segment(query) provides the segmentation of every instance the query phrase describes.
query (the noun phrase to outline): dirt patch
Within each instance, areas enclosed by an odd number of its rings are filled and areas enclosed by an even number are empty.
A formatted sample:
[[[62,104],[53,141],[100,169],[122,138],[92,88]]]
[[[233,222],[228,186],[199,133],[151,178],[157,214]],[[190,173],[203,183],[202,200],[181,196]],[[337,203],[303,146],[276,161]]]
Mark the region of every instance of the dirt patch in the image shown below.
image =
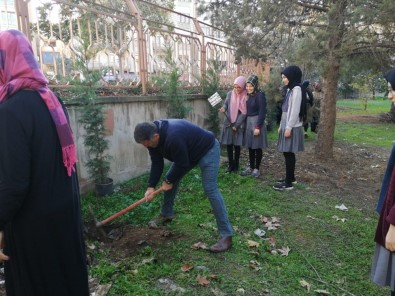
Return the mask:
[[[115,260],[122,259],[136,255],[148,246],[155,249],[161,246],[164,246],[181,237],[180,235],[176,235],[164,227],[153,229],[146,227],[136,227],[132,225],[112,225],[111,228],[107,227],[104,231],[106,235],[107,239],[100,238],[101,243],[100,247],[108,250],[110,257]],[[88,229],[88,237],[91,238],[92,230]],[[88,245],[88,254],[90,249],[95,249],[96,247]]]
[[[356,206],[371,211],[375,206],[389,154],[389,149],[371,148],[339,142],[335,143],[333,151],[334,158],[324,161],[317,159],[314,153],[315,141],[305,141],[305,152],[297,154],[296,177],[298,181],[308,185],[310,193],[324,194],[344,199],[347,204]],[[99,247],[108,250],[110,258],[116,261],[135,255],[142,251],[145,247],[158,248],[182,237],[169,232],[166,228],[151,229],[147,227],[134,227],[130,225],[113,225],[109,228],[104,228],[105,232],[113,239],[102,242]],[[258,180],[262,182],[272,182],[266,176],[265,171],[277,178],[282,178],[285,171],[283,155],[277,151],[274,143],[264,151],[264,159],[261,169],[262,175]],[[339,120],[358,122],[378,122],[378,117],[372,116],[340,116]],[[87,245],[89,263],[94,265],[94,256],[89,256],[97,246]],[[99,235],[96,230],[88,228],[88,236],[94,237]],[[243,163],[247,163],[247,156],[243,150]],[[92,292],[97,291],[97,286],[92,284]],[[0,286],[0,296],[6,295]],[[0,283],[3,278],[0,270]]]
[[[373,115],[338,115],[337,118],[338,120],[347,122],[351,122],[370,123],[383,123],[383,120],[381,116],[379,115],[371,116]]]

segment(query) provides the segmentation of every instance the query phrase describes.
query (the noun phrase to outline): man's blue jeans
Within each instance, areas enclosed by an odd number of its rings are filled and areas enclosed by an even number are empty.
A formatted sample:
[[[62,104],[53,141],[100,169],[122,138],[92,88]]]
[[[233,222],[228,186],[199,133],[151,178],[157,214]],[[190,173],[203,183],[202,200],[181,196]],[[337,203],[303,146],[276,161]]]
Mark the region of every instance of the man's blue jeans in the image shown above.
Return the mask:
[[[217,227],[221,237],[234,235],[228,216],[223,197],[218,188],[217,180],[218,176],[220,157],[220,144],[216,139],[214,146],[202,157],[198,163],[202,174],[202,184],[206,195],[210,201],[211,207],[217,223]],[[179,181],[174,183],[172,189],[164,193],[164,198],[161,210],[161,215],[167,217],[174,216],[174,201],[179,185]]]

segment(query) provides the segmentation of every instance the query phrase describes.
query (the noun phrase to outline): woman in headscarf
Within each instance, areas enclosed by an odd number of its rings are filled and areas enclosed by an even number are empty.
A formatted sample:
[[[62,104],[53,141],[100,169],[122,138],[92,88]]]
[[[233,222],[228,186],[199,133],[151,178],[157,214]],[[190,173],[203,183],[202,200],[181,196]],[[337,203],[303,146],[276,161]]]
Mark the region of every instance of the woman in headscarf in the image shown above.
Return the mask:
[[[380,215],[374,239],[376,243],[371,273],[371,278],[373,282],[381,286],[389,286],[391,290],[391,296],[395,296],[395,259],[394,255],[395,249],[395,144],[392,149],[383,180],[376,210]],[[388,87],[388,97],[394,104],[395,100],[395,68],[386,73],[384,76],[387,81]]]
[[[72,295],[89,296],[85,249],[83,237],[79,190],[77,176],[75,171],[76,149],[65,109],[60,101],[47,87],[48,82],[41,71],[32,51],[31,44],[23,34],[16,30],[0,31],[0,247],[0,262],[4,260],[6,295],[29,295],[33,296]]]
[[[260,176],[260,166],[263,155],[262,149],[268,147],[267,132],[265,122],[267,111],[266,104],[266,98],[264,92],[260,91],[258,77],[255,75],[251,75],[247,80],[246,87],[248,95],[247,102],[247,112],[246,127],[243,147],[248,148],[249,154],[249,166],[240,174],[244,176],[252,176],[256,178]]]
[[[226,115],[225,117],[220,138],[220,143],[226,145],[227,149],[228,162],[227,173],[239,171],[239,163],[241,146],[243,142],[243,138],[245,125],[246,111],[246,102],[247,94],[245,86],[246,86],[246,80],[244,76],[239,76],[234,80],[233,90],[228,92],[224,105],[218,110]]]
[[[283,153],[285,159],[286,173],[285,178],[278,180],[273,188],[280,191],[293,189],[293,184],[296,184],[295,171],[296,158],[295,153],[304,150],[304,141],[303,122],[306,116],[306,91],[301,87],[302,71],[298,66],[289,66],[281,72],[282,81],[287,87],[287,92],[282,105],[282,116],[280,125],[278,131],[278,150]]]

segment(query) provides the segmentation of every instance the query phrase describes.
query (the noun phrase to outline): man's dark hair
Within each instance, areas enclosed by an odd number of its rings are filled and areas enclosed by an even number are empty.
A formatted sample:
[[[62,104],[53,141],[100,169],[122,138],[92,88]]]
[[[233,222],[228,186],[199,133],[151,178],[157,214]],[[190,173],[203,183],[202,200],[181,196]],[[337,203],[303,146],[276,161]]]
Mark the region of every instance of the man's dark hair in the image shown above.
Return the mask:
[[[134,132],[134,138],[137,143],[141,143],[146,140],[151,140],[154,135],[154,134],[158,133],[158,129],[156,125],[152,122],[144,122],[136,125]]]

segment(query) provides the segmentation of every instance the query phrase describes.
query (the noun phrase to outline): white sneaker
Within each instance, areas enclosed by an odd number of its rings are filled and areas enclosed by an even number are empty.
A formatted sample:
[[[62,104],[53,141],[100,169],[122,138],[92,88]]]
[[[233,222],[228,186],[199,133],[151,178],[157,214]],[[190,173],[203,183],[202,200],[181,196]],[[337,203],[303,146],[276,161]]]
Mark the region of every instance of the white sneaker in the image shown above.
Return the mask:
[[[244,176],[250,176],[252,173],[252,169],[248,167],[249,168],[247,168],[241,172],[241,175]]]
[[[260,173],[258,169],[254,169],[251,174],[251,176],[256,177],[254,178],[258,178],[260,175]]]

